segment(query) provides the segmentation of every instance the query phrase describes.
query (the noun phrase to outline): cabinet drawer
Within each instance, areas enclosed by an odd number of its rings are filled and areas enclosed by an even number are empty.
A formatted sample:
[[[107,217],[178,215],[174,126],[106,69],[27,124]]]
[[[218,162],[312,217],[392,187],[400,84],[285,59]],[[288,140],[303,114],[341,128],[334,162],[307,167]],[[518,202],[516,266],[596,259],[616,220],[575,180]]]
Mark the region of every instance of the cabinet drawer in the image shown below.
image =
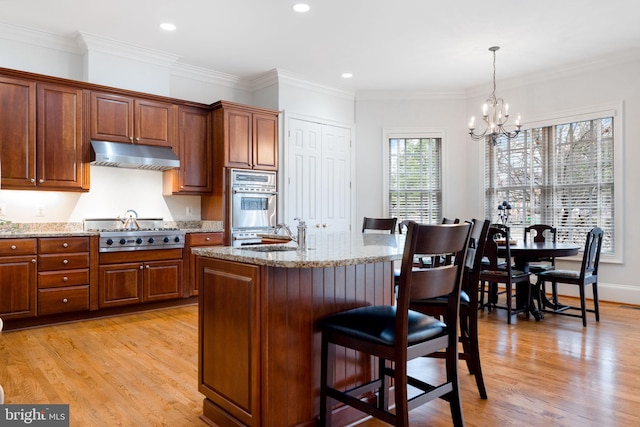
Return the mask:
[[[69,270],[49,272],[38,272],[38,289],[58,287],[65,287],[89,284],[89,268],[83,269]]]
[[[38,271],[63,270],[82,268],[89,268],[89,253],[75,253],[73,254],[64,254],[38,255]]]
[[[44,315],[78,311],[89,310],[89,285],[76,286],[48,289],[42,289],[38,290],[38,315]]]
[[[38,241],[38,249],[39,253],[53,253],[51,254],[63,253],[84,252],[89,251],[89,237],[61,237],[59,238],[40,238]]]
[[[27,255],[36,253],[36,239],[0,239],[0,256]]]
[[[194,233],[190,234],[190,246],[200,246],[219,245],[223,245],[223,233],[219,232],[212,232],[210,233]]]

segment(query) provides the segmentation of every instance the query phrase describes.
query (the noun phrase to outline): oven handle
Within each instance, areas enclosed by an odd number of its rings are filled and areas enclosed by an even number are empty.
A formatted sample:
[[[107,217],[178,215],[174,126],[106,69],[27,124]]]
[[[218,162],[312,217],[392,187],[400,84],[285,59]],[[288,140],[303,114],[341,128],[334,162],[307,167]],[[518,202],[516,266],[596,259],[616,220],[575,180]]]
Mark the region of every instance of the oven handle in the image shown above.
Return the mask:
[[[253,194],[269,196],[278,194],[277,191],[262,192],[258,191],[244,190],[232,189],[233,194]]]

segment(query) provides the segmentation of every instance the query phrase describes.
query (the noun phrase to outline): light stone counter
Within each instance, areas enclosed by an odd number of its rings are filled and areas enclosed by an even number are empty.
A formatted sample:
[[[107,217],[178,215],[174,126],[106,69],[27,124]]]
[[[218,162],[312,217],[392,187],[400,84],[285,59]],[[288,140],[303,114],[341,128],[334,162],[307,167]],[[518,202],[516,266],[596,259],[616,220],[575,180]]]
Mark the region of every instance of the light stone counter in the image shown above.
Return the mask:
[[[192,248],[193,254],[206,257],[257,265],[287,268],[316,268],[344,266],[401,260],[404,247],[404,235],[375,234],[375,233],[320,232],[308,235],[307,250],[302,252],[296,250],[297,245],[293,242],[282,245],[262,245],[239,247],[204,247]],[[267,248],[280,249],[269,251],[263,251]],[[285,248],[292,250],[281,250]]]

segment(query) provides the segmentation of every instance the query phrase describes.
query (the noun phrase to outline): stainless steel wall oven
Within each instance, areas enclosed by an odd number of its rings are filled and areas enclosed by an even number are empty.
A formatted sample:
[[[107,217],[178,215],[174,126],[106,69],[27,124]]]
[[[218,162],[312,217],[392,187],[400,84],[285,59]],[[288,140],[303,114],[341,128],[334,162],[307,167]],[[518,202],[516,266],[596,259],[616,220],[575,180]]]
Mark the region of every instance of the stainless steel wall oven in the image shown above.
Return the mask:
[[[276,225],[276,208],[277,202],[276,179],[276,172],[268,171],[254,171],[235,169],[230,169],[230,218],[232,245],[237,246],[260,243],[259,234],[273,232]]]

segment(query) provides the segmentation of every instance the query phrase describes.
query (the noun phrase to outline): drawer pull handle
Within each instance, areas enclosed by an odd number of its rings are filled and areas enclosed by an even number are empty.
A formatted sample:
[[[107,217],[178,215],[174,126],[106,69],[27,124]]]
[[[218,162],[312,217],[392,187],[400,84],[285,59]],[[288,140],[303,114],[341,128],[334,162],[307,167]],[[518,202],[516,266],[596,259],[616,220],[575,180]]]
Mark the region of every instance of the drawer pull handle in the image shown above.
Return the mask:
[[[32,261],[31,262],[35,264],[36,263],[36,259],[32,259]]]
[[[69,246],[67,242],[64,242],[62,246],[65,248],[67,248]]]
[[[141,266],[138,268],[142,270],[144,267],[143,265],[139,265]]]
[[[68,301],[67,297],[66,299],[65,297],[62,301],[63,303],[67,303]]]
[[[11,245],[11,249],[14,250],[18,249],[17,248],[17,246],[15,245]]]
[[[67,282],[68,281],[68,277],[64,276],[63,279],[64,282]]]
[[[63,262],[63,264],[66,264],[64,265],[68,264],[69,261],[66,259],[64,259]]]
[[[210,239],[211,238],[207,237],[206,236],[205,241],[210,241]]]

